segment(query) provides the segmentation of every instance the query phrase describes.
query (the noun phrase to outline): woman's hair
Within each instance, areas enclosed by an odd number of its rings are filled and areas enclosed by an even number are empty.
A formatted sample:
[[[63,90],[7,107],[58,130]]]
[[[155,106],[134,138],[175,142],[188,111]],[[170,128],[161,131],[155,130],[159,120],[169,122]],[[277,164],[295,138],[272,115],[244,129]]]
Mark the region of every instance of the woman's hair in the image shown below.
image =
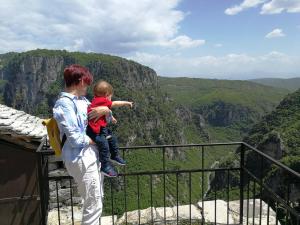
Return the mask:
[[[105,97],[113,94],[113,88],[108,82],[104,81],[98,81],[94,86],[94,87],[93,91],[95,96],[102,97],[102,96]]]
[[[83,80],[85,84],[90,85],[93,81],[93,76],[86,67],[81,66],[76,64],[72,64],[64,69],[64,79],[66,87],[70,87],[70,86],[79,84],[81,80]]]

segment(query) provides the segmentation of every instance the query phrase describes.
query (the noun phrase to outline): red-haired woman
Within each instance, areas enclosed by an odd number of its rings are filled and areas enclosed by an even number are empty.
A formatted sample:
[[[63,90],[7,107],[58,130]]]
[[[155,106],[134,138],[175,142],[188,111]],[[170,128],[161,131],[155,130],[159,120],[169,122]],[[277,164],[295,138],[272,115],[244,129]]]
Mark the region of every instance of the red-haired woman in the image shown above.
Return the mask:
[[[74,179],[78,186],[79,192],[84,201],[83,206],[82,224],[87,225],[92,225],[99,224],[99,219],[101,215],[102,211],[103,183],[103,176],[100,172],[100,166],[98,152],[94,142],[86,135],[86,127],[88,123],[87,107],[90,103],[85,97],[88,86],[93,82],[93,77],[87,68],[74,64],[64,69],[65,91],[61,93],[53,109],[53,114],[58,124],[62,139],[66,139],[62,151],[62,158],[68,172]],[[92,118],[99,118],[104,115],[109,114],[110,110],[106,107],[97,107],[88,115]]]

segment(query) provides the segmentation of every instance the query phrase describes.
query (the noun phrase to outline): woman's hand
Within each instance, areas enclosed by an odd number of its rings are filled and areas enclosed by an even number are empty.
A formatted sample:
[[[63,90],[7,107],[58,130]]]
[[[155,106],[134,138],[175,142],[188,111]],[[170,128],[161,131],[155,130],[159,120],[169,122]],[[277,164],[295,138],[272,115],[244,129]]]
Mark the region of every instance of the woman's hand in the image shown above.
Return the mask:
[[[94,120],[95,122],[99,120],[101,116],[106,115],[108,115],[110,113],[110,109],[108,107],[104,106],[97,106],[99,107],[92,108],[91,112],[88,115],[89,120]]]
[[[91,145],[95,145],[96,143],[91,139],[90,138],[89,144]]]

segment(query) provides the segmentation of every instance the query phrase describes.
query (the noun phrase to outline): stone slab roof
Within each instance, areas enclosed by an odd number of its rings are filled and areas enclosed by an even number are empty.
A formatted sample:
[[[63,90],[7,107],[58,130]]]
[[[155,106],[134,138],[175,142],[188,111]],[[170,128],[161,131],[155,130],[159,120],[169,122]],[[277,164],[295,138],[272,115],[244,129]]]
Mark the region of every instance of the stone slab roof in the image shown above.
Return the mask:
[[[20,111],[4,105],[0,104],[0,138],[14,143],[18,142],[17,145],[21,141],[29,143],[32,142],[40,142],[45,135],[47,134],[46,129],[42,124],[42,119],[39,118],[26,113],[24,111]]]

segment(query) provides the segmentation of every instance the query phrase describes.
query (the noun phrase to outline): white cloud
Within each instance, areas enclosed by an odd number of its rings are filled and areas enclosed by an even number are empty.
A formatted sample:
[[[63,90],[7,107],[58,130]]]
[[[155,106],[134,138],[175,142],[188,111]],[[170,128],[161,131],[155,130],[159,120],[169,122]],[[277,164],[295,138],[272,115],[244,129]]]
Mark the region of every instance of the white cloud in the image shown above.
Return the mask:
[[[205,42],[202,40],[193,40],[189,37],[185,35],[179,35],[179,23],[185,18],[185,13],[176,8],[181,0],[140,0],[138,1],[126,0],[121,1],[117,0],[66,0],[62,1],[58,0],[29,0],[25,1],[21,0],[2,0],[0,6],[0,52],[15,51],[22,51],[34,48],[46,48],[65,49],[73,51],[87,51],[117,53],[121,53],[133,51],[145,46],[159,46],[183,48],[199,46]]]
[[[263,14],[277,14],[281,13],[285,11],[289,13],[299,13],[300,11],[300,1],[298,0],[244,0],[241,4],[230,7],[225,10],[225,14],[230,15],[235,15],[247,9],[255,7],[262,5],[260,13]]]
[[[228,8],[225,10],[225,14],[230,15],[235,15],[242,11],[243,11],[249,8],[255,7],[265,2],[267,0],[244,0],[240,5],[236,5],[232,7]]]
[[[159,76],[179,76],[200,77],[224,79],[247,79],[261,77],[275,76],[282,77],[290,75],[291,76],[299,76],[300,72],[299,58],[292,57],[276,51],[273,51],[266,54],[258,56],[253,56],[246,54],[235,54],[233,53],[218,57],[209,55],[197,57],[186,57],[179,55],[160,55],[137,52],[129,58],[151,67],[155,69]]]
[[[218,43],[214,45],[214,47],[219,48],[223,46],[222,44]]]
[[[271,0],[270,2],[266,3],[262,6],[261,13],[262,14],[278,14],[284,11],[288,12],[289,13],[299,13],[300,11],[300,1],[298,0]]]
[[[182,35],[168,41],[162,42],[161,41],[160,45],[168,47],[181,48],[187,48],[196,47],[205,44],[205,40],[193,40],[189,37],[185,35]]]
[[[129,42],[122,44],[121,45],[128,48],[138,48],[148,46],[158,46],[163,47],[180,49],[196,47],[200,46],[205,44],[205,40],[201,40],[201,39],[194,40],[189,37],[186,35],[182,35],[178,36],[173,39],[166,40],[146,41],[142,41],[138,43],[136,42]]]
[[[266,34],[265,38],[269,38],[267,39],[274,38],[282,37],[286,36],[281,29],[275,28],[277,29],[275,29],[267,34]]]

